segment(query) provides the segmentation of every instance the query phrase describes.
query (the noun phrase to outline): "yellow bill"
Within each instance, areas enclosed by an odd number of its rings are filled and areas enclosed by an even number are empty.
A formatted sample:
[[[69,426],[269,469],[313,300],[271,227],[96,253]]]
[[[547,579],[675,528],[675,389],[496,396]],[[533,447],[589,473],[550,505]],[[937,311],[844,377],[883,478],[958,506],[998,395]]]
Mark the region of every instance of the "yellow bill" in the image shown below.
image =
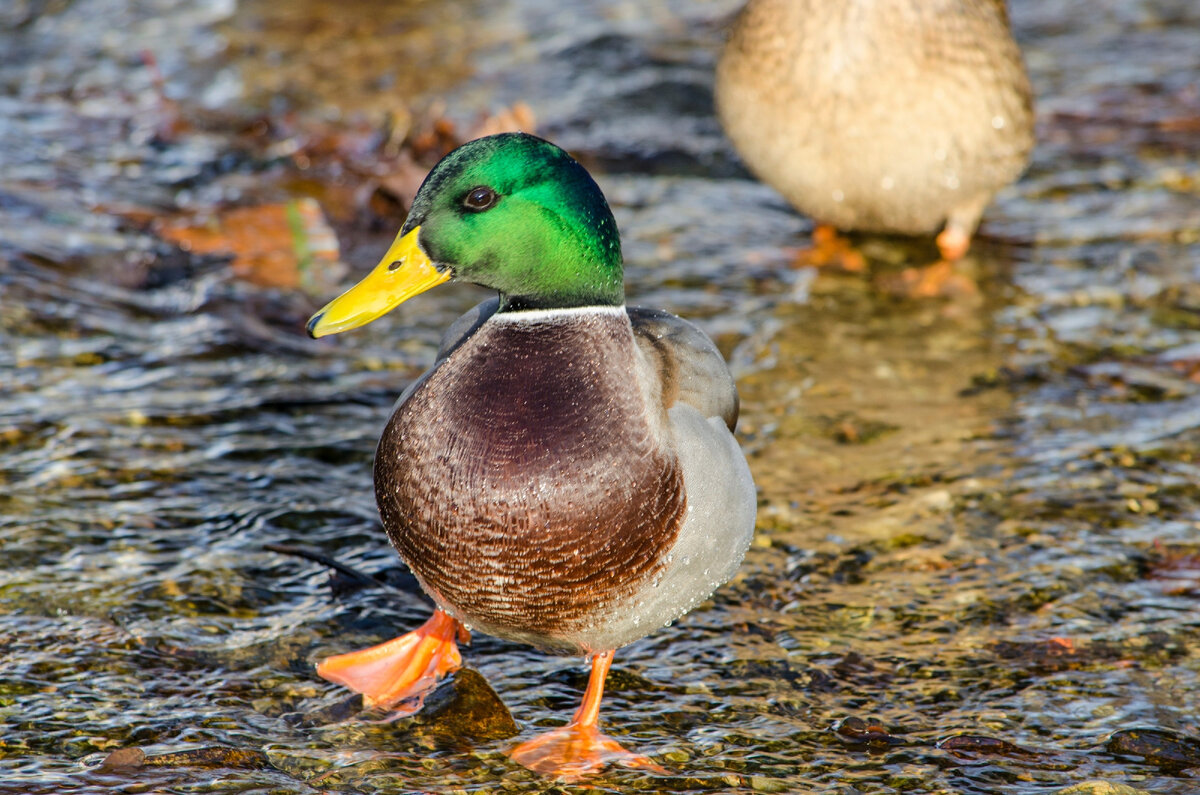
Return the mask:
[[[419,225],[403,236],[399,234],[378,265],[360,282],[329,303],[310,319],[306,327],[310,336],[316,338],[360,327],[378,318],[408,299],[450,279],[450,271],[439,271],[421,249],[418,243]]]

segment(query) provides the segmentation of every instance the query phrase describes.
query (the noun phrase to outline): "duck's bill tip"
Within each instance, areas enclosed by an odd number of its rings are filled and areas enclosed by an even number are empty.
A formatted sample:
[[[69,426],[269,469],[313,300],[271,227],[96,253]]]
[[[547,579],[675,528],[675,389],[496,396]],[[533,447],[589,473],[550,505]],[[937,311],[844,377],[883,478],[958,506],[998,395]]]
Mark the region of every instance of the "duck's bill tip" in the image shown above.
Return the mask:
[[[329,332],[321,328],[321,323],[324,316],[324,309],[313,315],[306,323],[305,329],[310,338],[316,339],[323,336]]]

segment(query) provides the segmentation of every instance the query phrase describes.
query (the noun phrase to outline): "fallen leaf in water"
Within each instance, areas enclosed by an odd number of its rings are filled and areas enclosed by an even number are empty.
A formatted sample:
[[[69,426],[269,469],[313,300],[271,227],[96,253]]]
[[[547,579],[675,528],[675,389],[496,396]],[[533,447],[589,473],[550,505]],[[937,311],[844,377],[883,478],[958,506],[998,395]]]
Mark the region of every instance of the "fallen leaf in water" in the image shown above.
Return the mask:
[[[936,743],[936,747],[946,750],[959,757],[970,755],[981,755],[1026,758],[1037,757],[1036,752],[1016,745],[1010,742],[997,738],[981,735],[962,734],[944,738]]]
[[[335,287],[344,274],[336,236],[326,221],[318,203],[310,198],[302,198],[288,203],[236,208],[207,216],[187,216],[161,221],[154,226],[160,236],[188,251],[199,254],[229,254],[233,256],[233,272],[240,278],[260,286],[304,289],[315,294],[325,294]]]
[[[179,103],[169,97],[166,88],[166,84],[156,56],[153,51],[146,49],[141,52],[140,56],[143,64],[150,74],[156,100],[155,112],[158,118],[155,130],[156,136],[160,142],[173,143],[181,136],[191,131],[191,125],[183,116]]]
[[[371,208],[378,214],[385,216],[389,215],[402,216],[406,215],[430,167],[419,163],[409,151],[405,150],[400,153],[387,175],[379,179],[378,184],[370,199]]]
[[[903,740],[890,734],[885,727],[877,724],[869,724],[857,717],[850,716],[835,724],[834,729],[839,736],[856,744],[863,744],[875,747],[884,747],[903,744]]]
[[[536,128],[536,120],[532,110],[526,103],[518,102],[507,108],[484,118],[472,128],[466,140],[504,132],[519,131],[532,133]]]
[[[514,131],[533,132],[537,126],[534,114],[528,105],[519,102],[494,114],[481,118],[464,134],[459,133],[454,122],[440,115],[422,126],[414,127],[409,120],[407,144],[400,148],[386,175],[380,178],[370,201],[376,211],[392,211],[392,205],[399,205],[406,213],[429,170],[445,155],[467,141],[488,135]]]
[[[1145,574],[1146,579],[1159,581],[1164,592],[1176,596],[1194,596],[1200,593],[1200,555],[1193,549],[1169,548],[1159,544],[1155,544],[1155,554],[1148,562]]]
[[[992,649],[999,658],[1039,672],[1047,673],[1068,670],[1074,670],[1104,660],[1110,660],[1118,656],[1116,651],[1101,644],[1093,644],[1079,648],[1071,638],[1056,637],[1044,641],[1022,642],[1000,642],[992,645]]]

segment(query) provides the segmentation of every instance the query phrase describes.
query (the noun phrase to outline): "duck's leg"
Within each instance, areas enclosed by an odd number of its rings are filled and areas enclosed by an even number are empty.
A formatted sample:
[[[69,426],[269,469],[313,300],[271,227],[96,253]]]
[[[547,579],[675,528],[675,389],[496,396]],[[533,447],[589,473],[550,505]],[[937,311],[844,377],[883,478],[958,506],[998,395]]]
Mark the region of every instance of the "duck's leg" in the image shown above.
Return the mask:
[[[817,224],[812,231],[812,246],[797,252],[793,260],[794,267],[839,267],[843,270],[851,272],[863,272],[866,268],[865,256],[852,245],[848,239],[840,235],[834,227],[826,224]]]
[[[979,290],[973,279],[956,269],[956,263],[963,258],[969,249],[973,235],[989,197],[985,195],[965,203],[951,212],[943,229],[937,236],[936,241],[941,258],[928,266],[907,268],[885,285],[893,292],[911,298],[952,297],[961,298],[978,296]]]
[[[943,261],[954,262],[962,258],[968,251],[974,234],[979,225],[982,215],[991,197],[991,193],[984,193],[964,201],[950,211],[943,229],[937,237],[936,242]]]
[[[577,780],[598,772],[606,763],[615,762],[630,767],[646,768],[661,773],[668,772],[645,757],[626,750],[618,742],[599,731],[599,710],[604,684],[614,653],[610,651],[592,657],[592,666],[588,684],[582,703],[570,723],[563,727],[552,730],[517,746],[509,752],[510,758],[535,772],[569,781]]]
[[[953,262],[963,258],[969,249],[971,241],[971,232],[963,227],[948,223],[938,235],[936,241],[942,260],[946,262]]]
[[[954,265],[965,256],[970,247],[973,236],[990,196],[986,194],[965,202],[951,211],[942,231],[937,235],[936,242],[941,258],[929,266],[907,268],[900,275],[895,291],[908,297],[921,298],[944,296],[974,296],[978,294],[978,288],[974,281],[957,270]]]
[[[941,258],[928,266],[907,268],[884,286],[895,293],[912,298],[946,297],[961,298],[978,296],[979,290],[973,279],[959,271],[954,265],[968,253],[975,230],[992,195],[985,193],[966,200],[951,210],[941,232],[937,235],[936,242]]]
[[[392,709],[402,702],[407,702],[397,711],[401,716],[418,712],[426,695],[432,691],[438,678],[461,667],[461,658],[456,641],[461,635],[465,641],[469,636],[459,622],[441,610],[435,610],[430,619],[418,629],[379,645],[362,650],[338,655],[323,660],[317,666],[317,675],[363,694],[366,706]]]

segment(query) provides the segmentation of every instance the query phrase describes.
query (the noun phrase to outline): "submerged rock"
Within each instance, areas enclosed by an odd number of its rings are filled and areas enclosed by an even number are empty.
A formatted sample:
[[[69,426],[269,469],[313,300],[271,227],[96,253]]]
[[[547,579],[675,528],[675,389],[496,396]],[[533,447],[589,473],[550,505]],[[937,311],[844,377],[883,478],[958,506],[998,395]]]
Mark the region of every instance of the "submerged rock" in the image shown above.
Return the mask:
[[[144,765],[147,757],[142,749],[134,747],[127,747],[111,752],[101,763],[98,769],[103,772],[121,771],[140,768]]]
[[[1142,757],[1147,762],[1171,771],[1177,771],[1200,767],[1200,738],[1191,737],[1173,731],[1152,729],[1134,729],[1117,731],[1111,736],[1105,747],[1108,752],[1116,755]]]
[[[288,717],[289,722],[303,727],[314,727],[353,721],[369,726],[389,726],[389,730],[432,740],[435,744],[447,741],[484,741],[508,738],[518,734],[518,728],[508,708],[481,674],[470,668],[462,668],[440,683],[434,691],[426,696],[417,713],[409,715],[364,708],[362,695],[354,694],[313,712]]]
[[[1073,785],[1057,791],[1054,795],[1150,795],[1147,791],[1135,788],[1122,783],[1099,780],[1092,780]]]
[[[424,708],[411,719],[423,731],[446,739],[496,740],[511,737],[518,733],[518,728],[508,708],[482,675],[470,668],[462,668],[426,698]]]
[[[148,756],[141,748],[131,747],[119,749],[109,754],[100,764],[99,771],[106,772],[135,770],[145,767],[181,767],[204,768],[249,769],[259,770],[273,768],[265,753],[258,750],[212,746]]]

